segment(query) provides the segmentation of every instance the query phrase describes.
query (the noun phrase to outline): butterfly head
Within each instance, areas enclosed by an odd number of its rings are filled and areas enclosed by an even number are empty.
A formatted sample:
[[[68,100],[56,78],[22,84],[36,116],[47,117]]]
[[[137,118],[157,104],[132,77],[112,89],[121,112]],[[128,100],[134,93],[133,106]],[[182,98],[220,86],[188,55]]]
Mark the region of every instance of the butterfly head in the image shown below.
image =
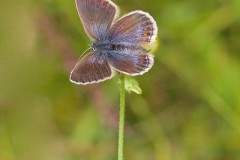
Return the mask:
[[[91,50],[96,51],[96,44],[95,43],[91,43],[93,44],[89,45],[90,49],[93,49]]]

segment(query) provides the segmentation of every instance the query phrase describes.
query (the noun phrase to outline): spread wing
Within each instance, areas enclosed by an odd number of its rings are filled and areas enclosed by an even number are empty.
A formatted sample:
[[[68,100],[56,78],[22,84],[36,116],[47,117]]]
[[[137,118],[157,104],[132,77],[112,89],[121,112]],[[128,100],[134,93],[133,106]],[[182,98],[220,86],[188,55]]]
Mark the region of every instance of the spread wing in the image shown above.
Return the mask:
[[[75,0],[78,12],[80,18],[84,28],[87,34],[90,38],[92,40],[98,40],[105,36],[109,29],[115,17],[117,16],[118,10],[117,6],[112,2],[109,0]]]
[[[113,43],[123,42],[130,43],[144,44],[154,42],[156,38],[158,29],[155,21],[152,16],[145,12],[141,11],[134,11],[127,14],[114,23],[109,32],[109,36],[111,39]]]
[[[83,85],[87,84],[96,83],[112,78],[114,74],[113,73],[108,63],[106,58],[97,53],[93,52],[91,52],[86,55],[79,61],[77,63],[72,71],[70,75],[70,81],[77,84],[83,84]]]
[[[121,52],[117,51],[112,51],[108,53],[108,60],[109,64],[113,67],[118,71],[125,74],[130,75],[132,76],[141,75],[148,71],[152,68],[154,62],[153,55],[142,52],[143,53],[137,53],[133,51],[130,50],[128,51]]]

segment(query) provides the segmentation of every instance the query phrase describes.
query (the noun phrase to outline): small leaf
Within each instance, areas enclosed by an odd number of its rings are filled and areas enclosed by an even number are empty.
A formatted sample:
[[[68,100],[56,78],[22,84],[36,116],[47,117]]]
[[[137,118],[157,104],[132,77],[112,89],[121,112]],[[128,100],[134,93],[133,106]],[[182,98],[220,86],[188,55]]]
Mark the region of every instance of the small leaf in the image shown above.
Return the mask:
[[[147,44],[143,45],[144,48],[151,51],[149,52],[152,54],[154,54],[156,52],[160,44],[160,42],[159,37],[157,37],[155,42],[151,43],[152,44]]]
[[[139,86],[138,82],[132,77],[130,76],[126,76],[125,74],[125,90],[127,90],[129,92],[135,92],[137,94],[142,94],[142,90]]]

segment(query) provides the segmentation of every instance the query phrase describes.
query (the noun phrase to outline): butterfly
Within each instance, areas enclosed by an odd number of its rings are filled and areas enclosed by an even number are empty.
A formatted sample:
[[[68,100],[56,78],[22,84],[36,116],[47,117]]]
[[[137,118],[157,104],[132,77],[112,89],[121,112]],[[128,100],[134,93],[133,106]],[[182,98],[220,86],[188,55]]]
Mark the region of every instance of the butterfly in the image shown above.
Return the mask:
[[[76,84],[83,84],[81,85],[96,83],[104,81],[113,77],[115,72],[119,72],[131,76],[141,75],[148,71],[152,68],[154,61],[154,55],[149,54],[149,50],[145,49],[142,45],[149,44],[155,41],[158,29],[155,21],[151,15],[140,10],[132,11],[116,20],[119,14],[119,9],[111,0],[76,0],[75,2],[80,19],[86,33],[92,42],[90,46],[91,51],[78,60],[70,75],[70,81]]]

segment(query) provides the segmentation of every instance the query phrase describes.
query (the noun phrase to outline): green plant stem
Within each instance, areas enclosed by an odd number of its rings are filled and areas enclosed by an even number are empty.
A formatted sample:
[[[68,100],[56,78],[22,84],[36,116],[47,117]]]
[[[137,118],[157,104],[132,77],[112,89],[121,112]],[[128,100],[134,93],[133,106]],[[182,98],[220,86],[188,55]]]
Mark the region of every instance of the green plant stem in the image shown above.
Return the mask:
[[[125,84],[124,75],[122,74],[120,74],[120,103],[119,120],[119,127],[118,148],[118,160],[123,160],[123,152],[124,136],[124,128],[125,112]]]

